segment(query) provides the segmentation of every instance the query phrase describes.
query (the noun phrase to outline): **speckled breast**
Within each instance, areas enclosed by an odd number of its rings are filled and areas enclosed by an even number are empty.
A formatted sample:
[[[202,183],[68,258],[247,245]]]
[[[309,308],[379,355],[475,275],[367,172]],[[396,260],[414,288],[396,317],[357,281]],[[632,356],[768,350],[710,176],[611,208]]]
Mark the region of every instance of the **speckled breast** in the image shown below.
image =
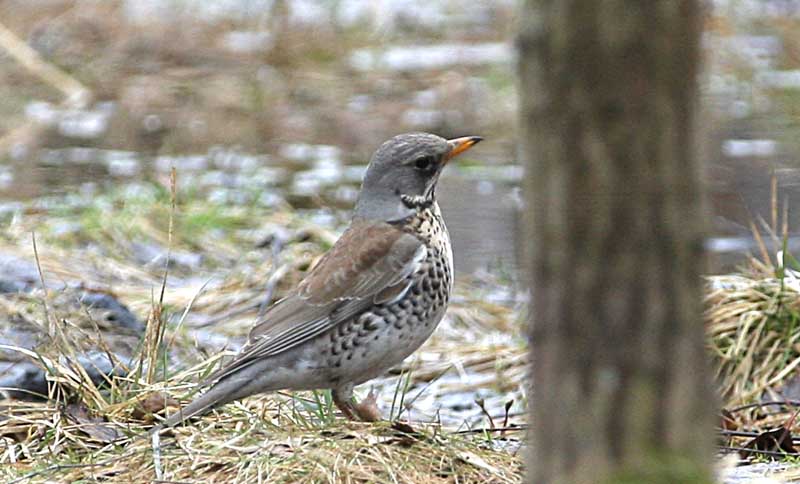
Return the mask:
[[[435,203],[431,208],[422,211],[405,225],[404,229],[418,237],[427,245],[427,255],[417,271],[410,276],[413,280],[409,289],[402,298],[392,303],[377,305],[331,332],[326,357],[332,384],[348,381],[358,384],[378,376],[401,362],[423,344],[433,332],[445,313],[453,284],[453,271],[452,252],[448,234],[438,207]]]

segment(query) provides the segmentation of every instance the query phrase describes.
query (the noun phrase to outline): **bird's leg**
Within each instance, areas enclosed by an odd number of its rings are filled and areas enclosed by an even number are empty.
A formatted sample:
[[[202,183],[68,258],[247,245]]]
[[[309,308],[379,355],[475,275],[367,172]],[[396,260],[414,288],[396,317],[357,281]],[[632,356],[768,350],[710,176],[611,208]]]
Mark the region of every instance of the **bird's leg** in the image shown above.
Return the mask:
[[[367,397],[360,403],[355,403],[353,397],[353,384],[348,384],[344,386],[333,390],[332,395],[334,403],[349,420],[359,420],[367,422],[373,422],[381,420],[381,415],[376,403],[377,394],[371,389]]]
[[[334,403],[345,416],[350,420],[358,420],[352,401],[353,397],[353,385],[347,383],[347,385],[332,390],[332,396]]]

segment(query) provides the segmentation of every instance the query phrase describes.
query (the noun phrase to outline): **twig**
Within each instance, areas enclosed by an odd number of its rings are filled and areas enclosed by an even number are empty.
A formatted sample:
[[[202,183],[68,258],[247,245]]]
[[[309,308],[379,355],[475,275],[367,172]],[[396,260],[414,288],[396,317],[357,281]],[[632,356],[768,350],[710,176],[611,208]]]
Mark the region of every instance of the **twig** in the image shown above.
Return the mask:
[[[484,415],[488,418],[491,428],[496,428],[496,426],[493,419],[491,415],[488,411],[485,406],[485,400],[481,398],[482,399],[476,399],[475,402],[479,407]]]
[[[190,326],[194,328],[203,328],[214,325],[220,322],[228,320],[232,318],[256,309],[260,308],[262,303],[257,299],[254,301],[250,302],[244,306],[239,307],[229,310],[208,318],[201,322],[197,323],[191,323]]]
[[[770,202],[771,212],[771,219],[773,230],[778,231],[777,201],[777,194],[778,190],[777,185],[777,177],[774,170],[775,169],[771,170],[770,183],[770,194],[771,198]]]
[[[207,279],[199,289],[193,296],[182,313],[181,317],[172,334],[172,336],[167,344],[167,348],[172,346],[178,333],[178,331],[183,325],[187,317],[193,306],[199,297],[205,289],[212,279]]]
[[[800,406],[800,400],[776,400],[774,401],[770,401],[754,403],[743,405],[729,409],[726,409],[730,412],[733,413],[754,408],[776,405],[781,406]]]
[[[773,456],[783,457],[784,458],[788,456],[795,456],[798,454],[793,454],[784,452],[761,450],[750,448],[743,447],[725,446],[719,446],[719,449],[724,452],[743,452]]]
[[[503,433],[509,431],[521,431],[526,430],[530,427],[525,424],[520,425],[513,425],[501,427],[489,428],[480,428],[459,430],[452,433],[459,435],[466,434],[489,433],[493,433],[498,432]]]
[[[718,429],[718,433],[723,436],[736,437],[746,437],[750,438],[752,437],[756,437],[762,432],[748,431],[736,431],[732,430]]]
[[[427,382],[425,386],[404,406],[407,407],[411,407],[416,401],[419,398],[440,378],[445,375],[448,371],[455,366],[451,363],[449,365]],[[398,414],[398,420],[403,409],[401,408]]]
[[[147,383],[152,383],[155,376],[157,355],[159,347],[162,341],[165,329],[162,313],[165,293],[169,272],[174,229],[174,217],[176,206],[177,193],[176,186],[176,170],[173,165],[170,172],[170,186],[171,202],[169,216],[168,229],[167,249],[164,266],[164,270],[158,300],[152,302],[153,307],[150,316],[148,320],[146,353],[149,364],[146,374],[146,379]]]
[[[157,480],[161,480],[163,477],[163,472],[161,464],[161,456],[160,437],[159,432],[153,432],[151,436],[151,441],[153,453],[153,458],[154,470]]]
[[[174,216],[176,208],[176,200],[177,196],[176,191],[176,170],[173,165],[170,172],[170,187],[171,203],[168,222],[168,236],[167,251],[165,259],[165,263],[163,279],[160,293],[159,304],[163,305],[165,290],[169,269],[174,230]]]
[[[190,324],[194,328],[202,328],[214,325],[222,321],[226,321],[256,309],[260,310],[257,317],[258,319],[263,315],[263,311],[267,309],[274,296],[274,292],[278,284],[288,272],[290,268],[288,264],[284,264],[271,271],[266,284],[263,298],[256,297],[254,301],[247,303],[243,306],[237,307],[208,318],[200,323]]]
[[[45,324],[45,332],[49,338],[53,338],[53,336],[50,315],[47,301],[48,293],[47,287],[45,282],[37,247],[35,232],[31,232],[33,249],[38,273],[44,294],[42,300],[45,316],[44,326]]]
[[[764,432],[746,431],[734,431],[728,430],[718,429],[718,433],[722,436],[729,437],[756,438]],[[791,440],[792,444],[800,444],[800,437],[793,437]]]
[[[508,426],[509,416],[509,412],[514,402],[513,398],[507,402],[506,403],[504,407],[505,412],[504,415],[503,427],[507,427]]]
[[[59,90],[74,104],[81,105],[87,103],[90,91],[76,79],[42,58],[37,51],[29,46],[0,22],[0,45],[8,54],[32,73],[48,84]]]
[[[260,319],[264,314],[272,301],[275,289],[280,279],[283,275],[279,277],[275,277],[278,271],[280,256],[283,246],[283,244],[279,237],[276,237],[272,245],[272,267],[266,283],[264,297],[258,312],[257,318]]]

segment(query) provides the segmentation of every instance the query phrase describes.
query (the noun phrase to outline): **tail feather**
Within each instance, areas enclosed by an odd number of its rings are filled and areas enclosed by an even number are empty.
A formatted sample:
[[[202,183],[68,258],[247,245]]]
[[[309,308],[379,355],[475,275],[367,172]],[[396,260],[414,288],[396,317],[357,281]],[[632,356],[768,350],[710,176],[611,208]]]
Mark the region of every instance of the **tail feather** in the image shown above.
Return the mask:
[[[215,384],[204,393],[184,407],[168,417],[160,426],[159,430],[162,428],[175,426],[192,417],[201,415],[220,405],[222,405],[238,398],[242,384],[241,380],[234,378],[228,378],[220,381]]]

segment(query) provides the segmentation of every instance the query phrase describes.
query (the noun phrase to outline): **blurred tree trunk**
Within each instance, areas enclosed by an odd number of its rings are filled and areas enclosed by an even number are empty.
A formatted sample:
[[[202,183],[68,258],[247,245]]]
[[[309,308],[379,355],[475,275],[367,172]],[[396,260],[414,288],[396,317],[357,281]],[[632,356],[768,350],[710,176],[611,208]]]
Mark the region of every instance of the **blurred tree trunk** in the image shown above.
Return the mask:
[[[532,246],[527,256],[532,293],[532,447],[530,481],[539,484],[709,482],[713,438],[714,398],[704,351],[701,292],[703,210],[695,148],[695,123],[701,18],[700,0],[525,0],[519,35],[521,110],[521,152],[526,162],[528,207],[527,234]]]

